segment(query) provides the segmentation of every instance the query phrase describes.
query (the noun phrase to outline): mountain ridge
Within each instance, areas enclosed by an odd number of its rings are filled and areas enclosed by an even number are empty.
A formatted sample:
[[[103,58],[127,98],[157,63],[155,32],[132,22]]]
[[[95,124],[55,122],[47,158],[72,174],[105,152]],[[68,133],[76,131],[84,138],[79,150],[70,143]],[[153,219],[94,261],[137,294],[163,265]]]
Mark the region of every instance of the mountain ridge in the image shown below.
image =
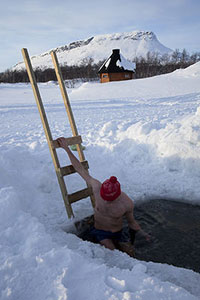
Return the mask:
[[[166,47],[159,42],[155,34],[151,31],[137,31],[139,30],[130,32],[107,34],[99,35],[82,40],[73,42],[50,50],[41,54],[32,56],[31,58],[34,69],[38,68],[43,69],[52,68],[53,66],[50,54],[51,50],[56,51],[60,65],[65,65],[69,65],[67,66],[76,65],[87,64],[89,60],[95,63],[102,61],[108,58],[112,52],[112,49],[118,48],[123,55],[124,55],[127,60],[134,61],[138,57],[146,57],[148,53],[156,53],[159,55],[169,54],[173,52],[171,49]],[[20,62],[15,65],[11,70],[20,70],[25,68],[24,62]]]

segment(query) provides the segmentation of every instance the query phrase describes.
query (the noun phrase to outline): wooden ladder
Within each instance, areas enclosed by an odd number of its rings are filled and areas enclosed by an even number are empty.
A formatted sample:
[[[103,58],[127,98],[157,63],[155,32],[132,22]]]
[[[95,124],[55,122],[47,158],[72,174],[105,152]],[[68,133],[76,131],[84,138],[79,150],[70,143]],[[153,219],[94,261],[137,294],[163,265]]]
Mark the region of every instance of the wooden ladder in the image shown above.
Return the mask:
[[[22,53],[30,81],[36,101],[40,115],[46,137],[55,169],[56,174],[66,209],[68,218],[74,217],[74,216],[71,204],[84,198],[90,197],[93,208],[95,204],[95,200],[92,189],[89,185],[84,189],[71,194],[68,194],[65,182],[63,177],[72,174],[76,172],[73,166],[71,165],[60,167],[60,165],[56,150],[59,146],[56,140],[53,140],[52,136],[46,115],[38,87],[29,56],[27,49],[23,48]],[[81,136],[78,133],[71,107],[67,93],[58,62],[56,53],[52,50],[51,55],[60,89],[64,102],[71,128],[73,137],[66,138],[67,145],[76,145],[80,161],[84,168],[88,171],[89,167],[88,163],[85,159],[83,151],[81,146],[82,140]]]

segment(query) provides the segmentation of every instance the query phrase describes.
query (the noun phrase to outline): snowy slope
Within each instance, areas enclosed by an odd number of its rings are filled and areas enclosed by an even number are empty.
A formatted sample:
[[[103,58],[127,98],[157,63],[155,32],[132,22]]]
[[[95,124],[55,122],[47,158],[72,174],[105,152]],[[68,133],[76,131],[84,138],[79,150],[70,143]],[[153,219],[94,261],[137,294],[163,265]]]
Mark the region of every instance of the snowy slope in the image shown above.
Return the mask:
[[[168,265],[139,261],[117,251],[110,251],[98,245],[83,241],[74,235],[74,220],[67,219],[63,203],[39,116],[30,85],[24,84],[0,84],[0,259],[0,299],[19,300],[51,300],[74,300],[141,299],[161,300],[159,299],[188,300],[200,299],[199,274],[192,271]],[[200,204],[199,170],[200,154],[200,62],[188,68],[161,76],[145,79],[123,82],[84,84],[68,91],[77,125],[86,147],[85,155],[89,162],[91,174],[101,180],[114,174],[120,179],[123,190],[137,202],[153,197],[172,198],[177,200]],[[46,109],[49,122],[54,137],[71,135],[64,107],[58,86],[50,82],[39,85]],[[76,220],[93,213],[89,200],[83,200],[73,205]],[[76,174],[66,179],[70,192],[85,185]],[[69,163],[63,150],[59,149],[58,154],[63,165]]]
[[[86,40],[82,41],[75,42],[65,46],[58,47],[56,50],[59,62],[62,65],[79,65],[84,62],[91,58],[93,59],[94,63],[107,59],[111,54],[113,49],[118,48],[127,60],[133,61],[135,57],[146,56],[148,52],[161,54],[170,53],[172,52],[172,50],[162,45],[158,40],[156,36],[153,32],[134,31],[127,33],[122,33],[108,34],[96,36]],[[52,62],[50,54],[50,50],[48,52],[38,55],[32,57],[32,63],[34,68],[38,67],[44,69],[52,66]],[[14,70],[19,70],[24,67],[24,63],[22,62],[13,67]]]
[[[192,93],[199,91],[200,63],[199,62],[185,69],[177,70],[169,74],[166,74],[143,79],[131,80],[131,81],[104,83],[103,85],[98,83],[85,83],[76,89],[72,90],[71,99],[86,100],[95,100],[99,99],[103,100],[112,99],[122,99],[140,101],[140,103],[144,101],[150,103],[148,99],[157,98],[169,97]]]

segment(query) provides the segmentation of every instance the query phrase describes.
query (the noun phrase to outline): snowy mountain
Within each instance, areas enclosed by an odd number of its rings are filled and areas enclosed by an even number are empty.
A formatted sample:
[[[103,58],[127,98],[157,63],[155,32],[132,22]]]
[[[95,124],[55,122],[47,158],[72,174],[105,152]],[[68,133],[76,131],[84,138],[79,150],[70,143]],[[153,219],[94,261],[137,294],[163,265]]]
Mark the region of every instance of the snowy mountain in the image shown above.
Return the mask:
[[[70,45],[61,46],[55,49],[52,49],[42,54],[38,55],[32,57],[32,63],[34,68],[40,68],[45,69],[53,66],[50,54],[51,50],[56,50],[59,61],[61,65],[79,65],[83,63],[87,63],[89,59],[92,59],[94,63],[97,63],[108,58],[112,52],[112,49],[118,48],[125,58],[131,61],[140,56],[145,57],[148,52],[154,53],[158,53],[160,55],[166,54],[170,54],[172,50],[166,47],[159,42],[156,36],[153,32],[143,31],[134,31],[132,32],[124,33],[120,33],[100,35],[81,41],[77,41],[69,44]],[[23,62],[16,64],[13,68],[13,70],[19,70],[25,67]]]

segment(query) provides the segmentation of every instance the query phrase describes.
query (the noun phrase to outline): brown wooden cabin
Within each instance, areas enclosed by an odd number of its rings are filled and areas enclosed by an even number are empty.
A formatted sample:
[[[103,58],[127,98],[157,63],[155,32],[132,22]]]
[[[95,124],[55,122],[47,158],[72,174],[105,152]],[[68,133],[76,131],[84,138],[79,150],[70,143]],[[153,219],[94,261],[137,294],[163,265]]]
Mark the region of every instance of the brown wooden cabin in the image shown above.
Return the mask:
[[[100,82],[103,83],[113,81],[117,81],[133,79],[135,78],[135,67],[136,69],[135,63],[132,63],[127,60],[120,54],[120,50],[118,49],[114,49],[111,51],[113,51],[111,55],[104,63],[101,67],[98,72],[100,75]]]

